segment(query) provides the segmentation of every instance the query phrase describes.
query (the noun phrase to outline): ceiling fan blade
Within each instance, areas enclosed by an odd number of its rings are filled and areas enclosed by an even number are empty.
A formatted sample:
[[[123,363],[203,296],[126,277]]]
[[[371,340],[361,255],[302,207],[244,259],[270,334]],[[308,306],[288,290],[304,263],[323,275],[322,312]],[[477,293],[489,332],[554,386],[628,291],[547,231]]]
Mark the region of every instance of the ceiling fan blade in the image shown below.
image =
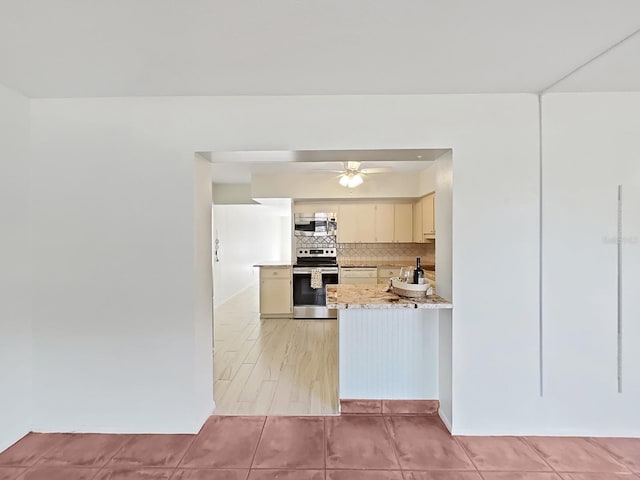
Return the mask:
[[[332,173],[344,173],[344,170],[324,169],[313,169],[315,170],[310,170],[309,173],[325,174]]]
[[[387,173],[392,171],[392,167],[378,167],[376,168],[366,168],[361,170],[360,172],[363,173],[368,174]]]

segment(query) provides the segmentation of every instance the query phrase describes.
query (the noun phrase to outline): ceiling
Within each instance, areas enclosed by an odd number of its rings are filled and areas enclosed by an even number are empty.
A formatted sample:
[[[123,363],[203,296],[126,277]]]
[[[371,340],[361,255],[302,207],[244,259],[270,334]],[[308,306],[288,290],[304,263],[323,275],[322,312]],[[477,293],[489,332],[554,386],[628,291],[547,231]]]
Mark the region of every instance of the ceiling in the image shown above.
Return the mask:
[[[58,97],[200,95],[394,94],[538,92],[640,28],[640,1],[636,0],[274,0],[90,0],[0,0],[0,82],[31,97]],[[636,36],[556,87],[554,91],[640,90],[640,40]]]
[[[299,174],[303,175],[322,174],[340,175],[334,170],[341,170],[345,161],[361,161],[361,168],[392,167],[391,173],[402,173],[419,172],[431,165],[433,161],[448,150],[442,149],[389,149],[387,150],[328,150],[306,151],[261,151],[227,152],[199,152],[200,155],[212,162],[212,179],[215,184],[244,183],[249,183],[253,174],[267,174],[271,175],[286,174]]]

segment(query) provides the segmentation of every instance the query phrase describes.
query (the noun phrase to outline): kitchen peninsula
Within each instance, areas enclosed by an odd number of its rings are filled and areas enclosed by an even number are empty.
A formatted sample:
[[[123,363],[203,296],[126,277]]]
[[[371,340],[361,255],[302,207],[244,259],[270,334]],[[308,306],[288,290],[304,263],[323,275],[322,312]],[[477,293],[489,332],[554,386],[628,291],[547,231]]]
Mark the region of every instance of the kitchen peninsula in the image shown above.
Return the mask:
[[[387,291],[386,285],[360,285],[341,284],[327,286],[327,303],[330,307],[342,310],[351,309],[394,309],[398,308],[419,309],[452,309],[452,303],[436,295],[426,296],[420,299],[403,297]]]
[[[338,309],[339,351],[339,400],[439,400],[438,366],[439,352],[439,312],[443,309],[452,309],[452,302],[435,295],[418,299],[401,297],[386,291],[386,285],[327,285],[327,307]]]

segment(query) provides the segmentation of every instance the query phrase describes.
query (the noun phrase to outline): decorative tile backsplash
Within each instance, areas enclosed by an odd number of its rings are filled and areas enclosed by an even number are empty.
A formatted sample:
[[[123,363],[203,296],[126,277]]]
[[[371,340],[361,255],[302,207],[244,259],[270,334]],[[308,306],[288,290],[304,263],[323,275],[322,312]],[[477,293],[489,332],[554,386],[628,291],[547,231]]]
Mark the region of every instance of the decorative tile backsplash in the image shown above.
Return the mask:
[[[295,242],[296,248],[337,248],[336,238],[335,236],[295,236]]]
[[[337,243],[337,254],[339,263],[367,263],[365,262],[377,263],[383,261],[388,261],[402,263],[409,265],[414,265],[416,257],[421,257],[422,264],[435,264],[435,243],[357,243],[353,244],[345,243]]]
[[[295,239],[296,248],[337,248],[338,263],[365,264],[369,263],[376,264],[387,262],[410,265],[414,265],[416,257],[420,257],[423,264],[435,264],[435,243],[336,243],[335,237],[321,236],[300,236]]]

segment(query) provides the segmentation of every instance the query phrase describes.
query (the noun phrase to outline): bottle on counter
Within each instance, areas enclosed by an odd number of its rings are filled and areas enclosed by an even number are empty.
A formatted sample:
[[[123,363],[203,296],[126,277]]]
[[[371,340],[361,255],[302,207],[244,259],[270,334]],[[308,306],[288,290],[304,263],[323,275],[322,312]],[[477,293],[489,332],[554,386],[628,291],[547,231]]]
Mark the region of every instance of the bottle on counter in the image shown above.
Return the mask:
[[[421,261],[420,257],[416,257],[416,268],[413,273],[413,283],[416,284],[425,284],[425,278],[424,271],[421,266]]]

